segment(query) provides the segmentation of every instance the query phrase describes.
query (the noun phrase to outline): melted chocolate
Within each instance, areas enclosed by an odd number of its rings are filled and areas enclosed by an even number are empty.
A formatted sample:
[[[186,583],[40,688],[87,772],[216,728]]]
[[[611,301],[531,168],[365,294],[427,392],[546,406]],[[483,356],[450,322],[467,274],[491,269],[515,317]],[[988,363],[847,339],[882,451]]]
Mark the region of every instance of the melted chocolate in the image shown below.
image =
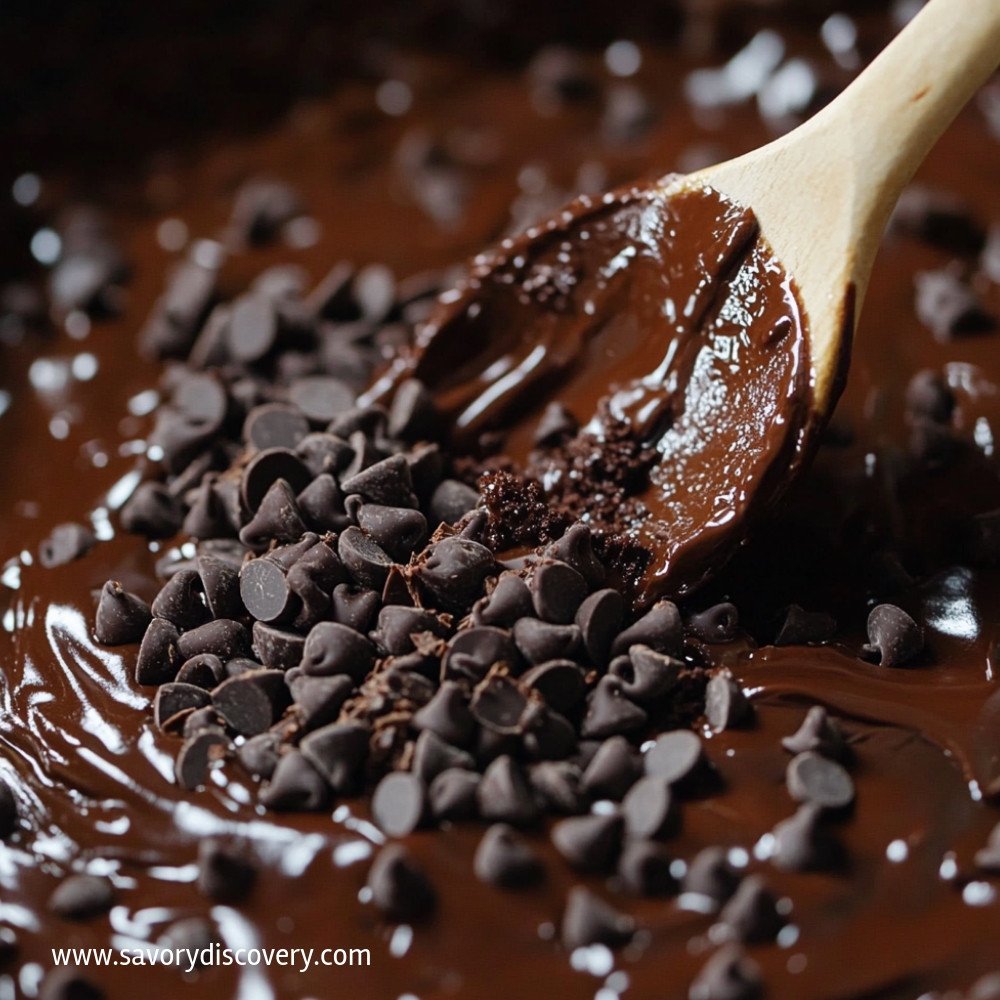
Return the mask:
[[[200,235],[213,235],[224,220],[224,192],[247,169],[292,178],[324,228],[316,247],[293,253],[283,248],[240,255],[227,268],[226,281],[242,288],[268,263],[293,257],[319,276],[346,247],[358,260],[383,259],[404,273],[462,258],[495,237],[525,162],[548,162],[559,185],[572,185],[576,166],[594,156],[594,120],[584,111],[535,118],[527,88],[507,75],[441,59],[425,66],[436,85],[421,99],[420,119],[431,131],[490,119],[503,139],[500,158],[474,176],[474,195],[457,229],[445,233],[412,203],[392,204],[396,183],[383,155],[401,131],[395,119],[356,126],[359,87],[313,105],[267,135],[202,151],[186,166],[133,179],[114,216],[136,269],[124,318],[95,325],[82,344],[67,337],[5,349],[4,380],[13,397],[3,422],[0,536],[5,554],[28,553],[7,567],[0,649],[0,773],[16,787],[26,829],[0,850],[0,921],[19,929],[19,972],[0,969],[0,995],[33,995],[53,945],[100,946],[155,940],[171,918],[210,911],[232,945],[372,948],[371,969],[207,970],[183,985],[176,970],[108,968],[90,972],[111,996],[194,994],[295,997],[339,993],[391,1000],[401,995],[589,998],[607,981],[629,999],[683,994],[708,950],[709,918],[660,901],[626,904],[648,933],[615,958],[615,970],[574,970],[551,936],[572,878],[541,837],[532,839],[550,862],[548,884],[523,893],[502,893],[469,878],[480,828],[462,826],[407,838],[442,895],[439,917],[410,936],[378,921],[358,899],[374,835],[362,802],[344,802],[330,815],[263,818],[235,768],[200,793],[182,792],[170,778],[175,740],[156,731],[131,676],[134,654],[97,649],[90,635],[94,589],[111,575],[152,597],[156,554],[126,536],[105,540],[79,562],[47,571],[30,557],[55,523],[78,518],[133,468],[125,442],[143,435],[145,418],[128,415],[127,401],[154,384],[158,372],[131,351],[132,337],[159,293],[170,255],[157,246],[155,227],[167,211]],[[744,641],[711,650],[751,691],[758,710],[758,728],[711,736],[707,752],[727,783],[721,795],[685,804],[683,830],[668,848],[685,860],[707,843],[738,846],[790,901],[797,938],[753,949],[772,997],[910,999],[932,989],[966,988],[978,975],[995,970],[1000,916],[996,880],[972,883],[971,858],[999,816],[982,794],[997,774],[996,683],[1000,572],[956,564],[951,527],[963,515],[1000,506],[1000,482],[992,443],[1000,423],[996,337],[940,343],[918,324],[912,309],[913,273],[948,260],[937,249],[910,239],[894,238],[876,267],[858,335],[851,377],[835,419],[852,433],[821,452],[810,473],[713,586],[738,602],[745,625],[763,641],[771,618],[790,600],[838,615],[838,644],[826,649],[763,647]],[[842,714],[858,760],[856,812],[840,829],[852,865],[837,875],[779,874],[753,857],[753,847],[792,807],[781,782],[787,760],[778,740],[799,727],[806,705],[819,701]],[[678,86],[692,59],[669,47],[645,50],[642,81],[666,114],[644,145],[603,155],[613,183],[674,163],[695,144],[722,143],[728,156],[760,144],[768,131],[751,105],[719,112],[720,132],[686,110]],[[891,545],[920,580],[897,598],[927,624],[929,651],[912,670],[890,671],[862,664],[857,657],[867,603],[887,586],[867,570],[872,554]],[[944,371],[959,401],[953,423],[967,448],[944,473],[910,468],[902,393],[910,376],[926,366]],[[921,177],[995,211],[1000,148],[970,106],[926,164]],[[198,841],[212,832],[252,841],[264,864],[258,889],[240,908],[210,907],[192,887]],[[107,918],[71,925],[46,911],[45,902],[63,871],[83,863],[115,875],[120,903]],[[96,376],[42,389],[28,377],[32,361],[82,355],[98,360]],[[794,50],[830,64],[814,37],[779,25]],[[865,51],[886,40],[888,28],[882,18],[859,21]],[[1000,292],[992,285],[983,292],[996,311]]]

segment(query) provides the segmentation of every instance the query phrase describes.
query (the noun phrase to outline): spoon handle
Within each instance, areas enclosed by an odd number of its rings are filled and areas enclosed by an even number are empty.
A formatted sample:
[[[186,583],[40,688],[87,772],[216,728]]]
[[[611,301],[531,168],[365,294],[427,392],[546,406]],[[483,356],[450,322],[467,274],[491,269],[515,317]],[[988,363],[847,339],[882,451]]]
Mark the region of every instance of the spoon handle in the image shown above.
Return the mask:
[[[806,126],[813,142],[821,137],[826,151],[848,158],[857,182],[849,202],[854,214],[851,229],[863,245],[857,247],[856,269],[863,274],[871,266],[882,230],[900,194],[941,134],[1000,63],[1000,0],[931,0],[846,90]]]

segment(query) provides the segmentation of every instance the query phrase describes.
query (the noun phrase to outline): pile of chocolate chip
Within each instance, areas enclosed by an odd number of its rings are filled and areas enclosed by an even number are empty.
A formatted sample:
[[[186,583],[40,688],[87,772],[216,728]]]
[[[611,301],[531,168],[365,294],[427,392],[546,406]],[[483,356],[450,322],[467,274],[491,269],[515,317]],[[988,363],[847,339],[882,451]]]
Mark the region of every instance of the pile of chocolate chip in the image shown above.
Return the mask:
[[[476,482],[469,461],[452,462],[439,445],[443,424],[425,387],[413,380],[401,384],[388,409],[356,403],[377,365],[406,341],[444,279],[431,276],[397,286],[385,268],[338,266],[313,290],[294,269],[272,268],[235,301],[219,301],[216,264],[202,255],[178,268],[142,336],[146,349],[168,359],[143,481],[119,513],[122,527],[153,539],[190,538],[157,563],[165,582],[151,605],[109,580],[99,596],[94,633],[104,645],[139,643],[135,681],[156,688],[153,710],[157,726],[177,738],[176,781],[197,790],[220,761],[233,759],[256,779],[260,804],[272,810],[324,810],[335,797],[370,794],[372,818],[390,839],[436,824],[477,819],[489,824],[473,861],[477,878],[512,889],[543,878],[543,861],[520,830],[548,825],[555,851],[576,871],[614,875],[619,891],[642,895],[694,893],[710,901],[730,942],[705,965],[691,996],[754,996],[760,976],[739,943],[775,939],[786,913],[760,876],[741,877],[722,848],[707,848],[679,872],[660,841],[676,830],[684,798],[711,794],[721,785],[691,724],[703,717],[714,730],[752,724],[754,709],[730,673],[705,669],[704,646],[737,636],[737,611],[725,603],[687,617],[666,599],[635,616],[608,571],[609,540],[554,508],[532,480],[493,470]],[[794,870],[835,867],[841,854],[831,826],[854,802],[850,749],[836,723],[817,706],[789,739],[788,791],[799,807],[770,837],[772,863]],[[402,844],[393,841],[379,852],[368,875],[371,900],[390,919],[412,921],[434,910],[436,891]],[[560,934],[565,948],[626,943],[635,933],[634,921],[580,885],[569,892]],[[920,654],[922,631],[902,610],[884,604],[871,613],[867,654],[890,667]],[[206,840],[200,853],[201,887],[211,898],[237,900],[253,888],[255,867],[229,846]],[[775,642],[827,642],[836,623],[792,606]],[[63,525],[49,546],[53,566],[91,545]],[[91,912],[99,886],[64,886],[60,907]],[[542,445],[572,437],[576,427],[551,410],[538,430]],[[621,466],[635,472],[634,453]]]

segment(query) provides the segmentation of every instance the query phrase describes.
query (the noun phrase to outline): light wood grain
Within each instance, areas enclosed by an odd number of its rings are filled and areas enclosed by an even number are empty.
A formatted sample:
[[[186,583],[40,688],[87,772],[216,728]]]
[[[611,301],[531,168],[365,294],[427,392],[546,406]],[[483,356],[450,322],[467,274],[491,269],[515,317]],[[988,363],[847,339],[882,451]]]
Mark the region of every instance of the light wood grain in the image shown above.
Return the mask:
[[[882,231],[901,192],[941,133],[1000,63],[1000,0],[931,0],[872,63],[835,101],[793,132],[756,151],[680,179],[675,186],[685,188],[707,185],[757,213],[762,233],[789,274],[794,277],[809,326],[813,360],[815,409],[825,414],[835,402],[837,383],[849,346],[845,333],[857,319]]]

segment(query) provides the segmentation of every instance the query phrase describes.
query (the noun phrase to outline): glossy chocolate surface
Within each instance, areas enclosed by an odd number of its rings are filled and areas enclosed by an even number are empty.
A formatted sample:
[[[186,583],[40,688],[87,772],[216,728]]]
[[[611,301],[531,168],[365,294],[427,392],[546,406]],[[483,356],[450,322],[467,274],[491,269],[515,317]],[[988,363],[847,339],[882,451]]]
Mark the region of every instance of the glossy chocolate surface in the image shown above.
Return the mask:
[[[19,972],[0,969],[0,996],[34,996],[54,944],[107,946],[153,941],[175,917],[208,913],[233,946],[369,947],[370,969],[209,970],[184,983],[176,970],[111,968],[91,972],[110,996],[287,996],[592,998],[603,987],[635,1000],[683,995],[708,951],[710,918],[662,900],[626,903],[643,928],[635,943],[606,962],[601,953],[573,965],[554,938],[568,887],[580,880],[600,890],[601,878],[572,876],[540,835],[531,838],[551,863],[544,886],[515,894],[482,885],[471,876],[478,824],[412,834],[406,840],[441,894],[437,917],[409,932],[381,921],[359,897],[377,836],[362,800],[339,801],[331,814],[283,817],[259,813],[243,772],[228,768],[203,792],[185,793],[173,781],[176,738],[158,733],[132,674],[135,652],[100,649],[92,639],[93,591],[111,576],[152,598],[156,554],[97,512],[102,542],[81,561],[49,571],[34,556],[53,524],[119,505],[148,422],[159,368],[135,354],[135,338],[176,255],[156,239],[163,217],[180,218],[194,237],[215,237],[225,225],[231,191],[244,175],[261,172],[292,180],[320,227],[314,246],[247,251],[230,257],[223,274],[226,288],[242,289],[269,263],[295,260],[317,278],[339,257],[384,261],[403,275],[465,258],[505,232],[514,198],[536,218],[575,193],[743,152],[772,134],[753,102],[694,113],[681,93],[688,70],[722,61],[667,43],[644,46],[638,82],[660,112],[659,123],[628,145],[607,139],[599,102],[542,113],[521,74],[478,67],[474,59],[410,56],[414,102],[410,119],[384,115],[375,106],[376,80],[347,83],[328,99],[305,102],[264,134],[212,142],[78,193],[71,173],[46,178],[45,199],[18,225],[41,228],[67,195],[84,193],[110,204],[134,272],[122,318],[3,348],[3,386],[12,398],[1,418],[0,547],[6,557],[0,647],[0,774],[15,787],[24,828],[0,849],[0,922],[18,929]],[[748,638],[709,649],[712,659],[731,668],[757,706],[757,728],[710,736],[706,751],[726,782],[722,794],[685,804],[682,830],[667,847],[682,860],[709,844],[731,845],[789,899],[797,935],[751,950],[773,998],[914,998],[930,990],[961,989],[998,966],[999,883],[975,872],[971,860],[1000,816],[987,794],[1000,777],[1000,570],[973,564],[955,540],[965,515],[1000,507],[1000,476],[993,440],[1000,429],[1000,365],[996,335],[939,342],[918,322],[913,305],[914,273],[946,264],[951,255],[912,237],[891,234],[876,265],[833,435],[809,472],[698,602],[723,594],[737,603]],[[838,829],[851,863],[834,874],[782,874],[754,856],[754,845],[793,810],[782,780],[788,757],[779,744],[817,701],[841,717],[857,758],[855,812]],[[390,155],[406,131],[417,124],[433,136],[492,137],[492,154],[465,168],[465,210],[443,227],[417,203]],[[976,104],[966,110],[923,168],[920,181],[962,196],[982,224],[997,223],[1000,144]],[[903,395],[911,375],[926,367],[943,373],[958,400],[952,426],[963,445],[944,469],[913,461]],[[238,908],[209,904],[193,888],[198,842],[216,832],[249,841],[263,864],[258,887]],[[869,604],[890,597],[927,626],[927,651],[910,669],[884,669],[858,659]],[[48,912],[44,904],[63,872],[84,865],[115,878],[119,902],[107,917],[72,925]],[[825,648],[769,646],[775,616],[792,601],[838,617],[837,642]],[[849,75],[818,42],[819,19],[774,16],[763,19],[834,88]],[[892,32],[886,17],[860,16],[858,49],[869,57]],[[878,553],[895,551],[914,582],[888,584]],[[602,88],[614,86],[597,53],[589,63]],[[1000,287],[983,279],[983,300],[997,312]]]

